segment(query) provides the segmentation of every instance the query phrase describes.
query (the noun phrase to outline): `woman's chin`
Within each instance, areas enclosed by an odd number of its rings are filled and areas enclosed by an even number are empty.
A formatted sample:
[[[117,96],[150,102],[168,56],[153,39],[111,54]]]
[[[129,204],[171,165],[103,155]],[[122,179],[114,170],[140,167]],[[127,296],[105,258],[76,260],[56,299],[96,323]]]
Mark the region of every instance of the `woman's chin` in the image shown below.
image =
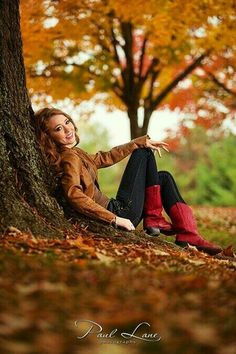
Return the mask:
[[[70,139],[72,140],[67,139],[69,140],[62,145],[67,146],[72,146],[76,144],[76,139]]]

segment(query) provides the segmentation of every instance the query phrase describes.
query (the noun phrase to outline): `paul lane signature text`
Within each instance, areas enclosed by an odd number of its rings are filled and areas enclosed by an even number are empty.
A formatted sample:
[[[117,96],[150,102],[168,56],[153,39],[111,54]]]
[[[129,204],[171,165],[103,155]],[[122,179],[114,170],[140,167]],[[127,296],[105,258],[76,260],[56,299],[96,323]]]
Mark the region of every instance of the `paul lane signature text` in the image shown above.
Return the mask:
[[[117,328],[113,329],[109,332],[104,332],[102,326],[94,321],[82,319],[75,321],[75,326],[79,328],[82,333],[82,335],[76,337],[81,340],[84,339],[90,335],[95,335],[99,339],[114,339],[118,335],[126,339],[136,339],[149,342],[155,342],[160,341],[161,337],[158,333],[154,333],[148,332],[144,328],[145,326],[152,327],[148,322],[141,322],[130,332],[123,332],[119,333]]]

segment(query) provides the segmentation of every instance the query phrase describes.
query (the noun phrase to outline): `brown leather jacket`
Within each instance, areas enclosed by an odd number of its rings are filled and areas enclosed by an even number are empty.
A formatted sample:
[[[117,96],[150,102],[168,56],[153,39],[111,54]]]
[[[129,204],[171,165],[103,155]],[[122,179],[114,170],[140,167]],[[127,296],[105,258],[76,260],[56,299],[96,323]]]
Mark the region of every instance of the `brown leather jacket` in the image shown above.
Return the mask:
[[[146,147],[146,140],[150,136],[146,135],[135,139],[126,144],[115,147],[107,152],[100,151],[95,154],[89,154],[77,147],[70,148],[66,147],[61,147],[61,164],[62,172],[61,183],[65,196],[74,209],[83,214],[93,218],[105,221],[110,223],[116,215],[106,209],[110,199],[100,191],[98,182],[97,169],[110,166],[120,161],[130,154],[136,149],[140,147]]]

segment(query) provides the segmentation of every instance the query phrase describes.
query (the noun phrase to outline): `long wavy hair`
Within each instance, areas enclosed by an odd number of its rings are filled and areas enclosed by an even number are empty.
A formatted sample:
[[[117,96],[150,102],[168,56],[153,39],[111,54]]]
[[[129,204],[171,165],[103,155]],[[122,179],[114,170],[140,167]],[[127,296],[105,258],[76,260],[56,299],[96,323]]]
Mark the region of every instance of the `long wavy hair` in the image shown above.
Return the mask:
[[[74,127],[76,133],[77,129],[71,117],[67,114],[60,110],[61,109],[51,108],[45,108],[41,109],[34,114],[35,120],[35,129],[37,138],[42,152],[51,166],[52,166],[55,172],[59,175],[61,171],[60,170],[61,155],[60,152],[60,145],[55,142],[51,137],[49,133],[48,122],[53,116],[58,115],[63,115],[70,120]],[[77,143],[79,143],[79,136],[75,133]]]

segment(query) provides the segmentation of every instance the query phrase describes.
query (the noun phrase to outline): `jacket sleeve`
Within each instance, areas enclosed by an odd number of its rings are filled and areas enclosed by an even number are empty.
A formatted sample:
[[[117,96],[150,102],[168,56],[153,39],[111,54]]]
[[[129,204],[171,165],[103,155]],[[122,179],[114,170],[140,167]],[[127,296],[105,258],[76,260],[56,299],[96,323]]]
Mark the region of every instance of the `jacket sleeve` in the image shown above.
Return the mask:
[[[72,153],[66,155],[62,158],[61,165],[63,173],[61,178],[61,182],[64,193],[66,198],[74,209],[83,214],[92,218],[98,219],[110,223],[114,219],[115,215],[111,212],[97,203],[83,192],[83,188],[81,184],[81,177],[80,179],[82,168],[82,161],[77,155]]]
[[[112,148],[110,151],[106,152],[100,151],[95,154],[90,156],[94,161],[96,165],[97,168],[101,168],[110,166],[120,161],[126,157],[134,151],[135,149],[140,148],[145,148],[146,146],[146,140],[150,138],[148,135],[144,135],[146,136],[139,137],[130,141],[131,142]]]

